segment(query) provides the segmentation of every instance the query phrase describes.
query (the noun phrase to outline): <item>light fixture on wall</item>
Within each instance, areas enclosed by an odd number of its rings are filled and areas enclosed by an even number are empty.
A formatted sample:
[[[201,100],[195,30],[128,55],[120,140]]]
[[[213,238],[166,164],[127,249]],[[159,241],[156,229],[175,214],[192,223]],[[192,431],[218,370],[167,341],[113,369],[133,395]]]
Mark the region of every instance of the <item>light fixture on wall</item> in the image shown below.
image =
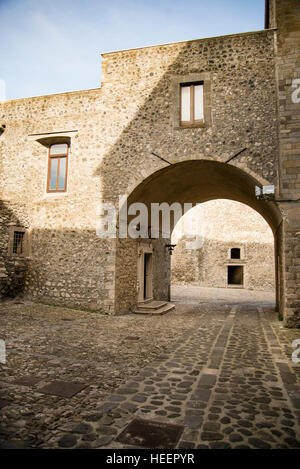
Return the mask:
[[[268,200],[273,200],[275,196],[275,186],[273,185],[263,185],[262,187],[256,186],[255,187],[255,195],[257,199]]]
[[[258,187],[260,186],[255,186],[255,195],[257,199],[261,200],[277,202],[300,202],[300,198],[296,199],[281,199],[275,198],[275,186],[273,185],[264,185],[266,186]]]
[[[168,249],[170,255],[172,255],[172,253],[174,249],[176,246],[176,244],[167,244],[166,246]]]

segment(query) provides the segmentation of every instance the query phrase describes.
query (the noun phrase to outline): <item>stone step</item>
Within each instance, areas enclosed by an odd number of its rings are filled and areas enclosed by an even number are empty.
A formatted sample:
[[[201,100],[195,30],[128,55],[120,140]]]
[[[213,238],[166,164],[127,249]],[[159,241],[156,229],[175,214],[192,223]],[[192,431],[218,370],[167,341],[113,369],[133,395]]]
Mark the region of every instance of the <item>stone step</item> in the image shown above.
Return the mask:
[[[164,303],[164,305],[159,308],[153,309],[146,309],[141,307],[141,306],[136,309],[133,313],[135,314],[152,315],[162,315],[167,313],[175,309],[175,305],[171,303]]]
[[[150,310],[155,310],[160,308],[168,304],[166,301],[162,301],[152,300],[153,301],[140,303],[137,305],[137,309]]]

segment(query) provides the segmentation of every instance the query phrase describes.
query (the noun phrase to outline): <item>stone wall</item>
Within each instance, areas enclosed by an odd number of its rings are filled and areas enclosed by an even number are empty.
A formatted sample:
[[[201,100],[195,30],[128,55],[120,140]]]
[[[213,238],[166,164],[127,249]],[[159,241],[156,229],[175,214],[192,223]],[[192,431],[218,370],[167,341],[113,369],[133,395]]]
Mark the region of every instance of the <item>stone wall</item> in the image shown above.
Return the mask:
[[[103,178],[105,192],[111,198],[115,197],[116,182],[121,193],[130,193],[133,188],[146,177],[164,166],[163,162],[151,154],[153,152],[167,159],[172,163],[196,159],[210,159],[218,161],[225,161],[243,149],[248,149],[235,159],[234,164],[266,180],[276,183],[277,171],[277,144],[276,91],[274,75],[274,54],[273,31],[264,31],[255,33],[236,35],[105,54],[103,60],[102,89],[104,94],[110,93],[110,106],[118,116],[116,131],[121,130],[115,143],[106,154],[100,167]],[[178,114],[175,86],[178,80],[197,77],[203,74],[211,80],[211,125],[193,129],[180,127],[174,124],[174,119]]]
[[[169,300],[170,270],[170,255],[166,246],[171,240],[164,239],[148,240],[142,239],[138,241],[130,239],[118,240],[117,246],[116,267],[116,313],[123,314],[136,308],[138,297],[138,287],[142,288],[138,281],[138,272],[137,265],[140,247],[144,244],[151,247],[153,250],[153,298],[156,300]]]
[[[133,286],[136,273],[134,251],[129,250],[120,257],[114,240],[100,240],[95,233],[99,208],[102,201],[117,201],[119,194],[130,194],[131,190],[148,175],[165,165],[150,152],[154,151],[174,162],[204,158],[224,161],[245,147],[246,151],[237,159],[236,164],[258,174],[264,180],[276,183],[276,136],[275,93],[273,53],[273,33],[269,31],[228,36],[105,54],[103,60],[102,85],[100,89],[10,101],[0,105],[0,120],[6,127],[1,137],[1,167],[0,196],[11,204],[25,207],[32,235],[31,258],[29,263],[25,292],[28,297],[52,303],[113,313],[116,309],[115,295],[124,302],[124,308],[119,305],[118,310],[126,311],[136,300]],[[179,77],[191,77],[203,73],[210,78],[211,86],[211,126],[202,128],[184,129],[174,125],[175,105],[174,84]],[[47,148],[36,141],[50,132],[66,134],[72,131],[67,194],[46,194]],[[167,296],[167,272],[165,286],[157,280],[160,295]],[[120,284],[115,286],[115,277]]]
[[[50,303],[101,311],[107,313],[114,313],[114,240],[101,240],[96,234],[97,215],[101,204],[101,183],[96,173],[99,161],[99,149],[102,144],[100,138],[101,130],[94,130],[95,124],[105,112],[100,98],[101,90],[86,91],[11,101],[0,105],[1,122],[6,123],[5,131],[1,137],[1,160],[2,166],[0,186],[1,197],[15,207],[20,207],[27,216],[27,223],[31,230],[31,253],[27,273],[24,293],[30,298]],[[61,132],[63,136],[74,130],[71,141],[68,174],[68,189],[66,193],[58,194],[47,194],[46,187],[48,156],[48,149],[36,140],[52,132]],[[2,251],[7,258],[7,244]]]
[[[228,278],[227,265],[238,265],[243,266],[244,275],[243,288],[268,291],[274,291],[275,283],[274,237],[270,228],[258,213],[243,204],[226,200],[207,202],[188,212],[175,229],[172,239],[172,243],[177,244],[172,257],[172,283],[177,284],[191,284],[212,287],[228,287]],[[201,245],[196,251],[189,248],[191,240],[195,242],[197,237],[181,236],[179,232],[182,224],[188,225],[188,218],[197,217],[199,228],[198,237],[200,235]],[[241,259],[231,259],[231,248],[239,248],[241,253]]]
[[[154,153],[174,164],[189,160],[202,159],[217,161],[225,161],[241,150],[247,148],[233,163],[250,174],[256,174],[261,180],[276,184],[277,172],[277,137],[274,72],[273,32],[264,32],[254,34],[225,37],[105,54],[103,60],[103,92],[109,88],[113,107],[122,120],[127,113],[128,122],[116,142],[105,156],[99,168],[103,177],[104,192],[115,198],[115,181],[118,180],[119,192],[128,195],[149,176],[167,166]],[[211,85],[211,124],[203,128],[185,129],[179,127],[176,91],[176,85],[180,79],[193,79],[202,74],[209,78]],[[134,284],[133,271],[128,271],[128,260],[121,256],[118,270],[123,271],[122,278],[127,277],[130,284]],[[117,287],[123,298],[128,297],[129,304],[134,299],[125,282]]]
[[[285,293],[283,295],[283,308],[286,324],[291,325],[299,324],[300,318],[300,229],[300,4],[298,0],[272,0],[271,6],[275,16],[274,23],[277,28],[276,37],[276,70],[278,101],[279,125],[280,169],[279,188],[279,196],[282,201],[281,206],[284,221],[283,226],[283,235],[284,243],[281,279]]]
[[[24,291],[27,297],[58,304],[95,310],[110,314],[130,311],[136,299],[136,246],[125,250],[120,241],[99,239],[95,233],[102,202],[117,203],[120,194],[131,195],[145,180],[169,165],[157,156],[167,159],[171,165],[200,160],[230,164],[261,184],[274,184],[284,197],[295,197],[298,192],[298,111],[291,109],[288,93],[299,66],[297,19],[284,5],[288,4],[296,13],[298,6],[297,0],[277,1],[277,7],[271,10],[285,18],[279,22],[277,72],[275,77],[276,31],[268,30],[104,54],[102,64],[102,86],[98,89],[18,100],[0,103],[0,125],[6,127],[0,138],[1,165],[0,198],[11,207],[22,208],[33,237]],[[284,221],[282,241],[287,243],[283,251],[281,283],[284,301],[288,314],[293,315],[299,302],[298,239],[297,211],[283,206],[283,215],[293,221],[288,225]],[[67,193],[46,194],[47,148],[37,141],[54,133],[71,137]],[[204,79],[209,86],[206,102],[210,116],[204,126],[196,128],[179,127],[178,98],[180,81]],[[158,271],[157,291],[162,298],[167,295],[169,269],[162,243],[158,251],[163,274]],[[279,98],[281,121],[281,155],[279,160],[277,104]],[[218,183],[216,179],[213,193],[210,198],[218,198]],[[184,200],[184,195],[178,182],[178,195]],[[2,256],[7,257],[7,247],[3,245]],[[295,257],[291,261],[289,248]]]

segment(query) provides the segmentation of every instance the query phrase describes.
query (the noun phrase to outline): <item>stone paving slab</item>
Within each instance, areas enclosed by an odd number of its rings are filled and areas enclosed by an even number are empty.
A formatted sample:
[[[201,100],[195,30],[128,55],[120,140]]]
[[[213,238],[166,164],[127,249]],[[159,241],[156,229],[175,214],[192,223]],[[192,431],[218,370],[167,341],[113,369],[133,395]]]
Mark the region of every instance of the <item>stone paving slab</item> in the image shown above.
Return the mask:
[[[69,382],[57,380],[48,384],[41,388],[37,389],[37,392],[44,394],[48,394],[60,397],[70,398],[72,397],[87,387],[89,385],[85,384],[76,382]]]
[[[40,382],[41,380],[42,379],[34,376],[24,376],[19,378],[14,381],[14,384],[18,384],[24,386],[32,386]]]
[[[140,419],[134,419],[126,427],[116,439],[116,441],[127,444],[142,447],[163,449],[166,448],[175,448],[179,440],[184,428],[182,425],[177,425],[166,423],[156,422]]]

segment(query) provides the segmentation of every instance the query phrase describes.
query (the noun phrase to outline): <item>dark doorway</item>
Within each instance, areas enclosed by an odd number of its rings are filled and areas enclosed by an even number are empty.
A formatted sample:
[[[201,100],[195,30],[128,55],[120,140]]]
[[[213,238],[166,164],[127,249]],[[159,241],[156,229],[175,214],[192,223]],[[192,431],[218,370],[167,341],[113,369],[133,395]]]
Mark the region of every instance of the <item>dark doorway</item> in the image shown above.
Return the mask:
[[[144,300],[148,299],[152,297],[152,253],[145,253],[144,256]]]
[[[243,285],[243,266],[228,266],[228,285]]]

